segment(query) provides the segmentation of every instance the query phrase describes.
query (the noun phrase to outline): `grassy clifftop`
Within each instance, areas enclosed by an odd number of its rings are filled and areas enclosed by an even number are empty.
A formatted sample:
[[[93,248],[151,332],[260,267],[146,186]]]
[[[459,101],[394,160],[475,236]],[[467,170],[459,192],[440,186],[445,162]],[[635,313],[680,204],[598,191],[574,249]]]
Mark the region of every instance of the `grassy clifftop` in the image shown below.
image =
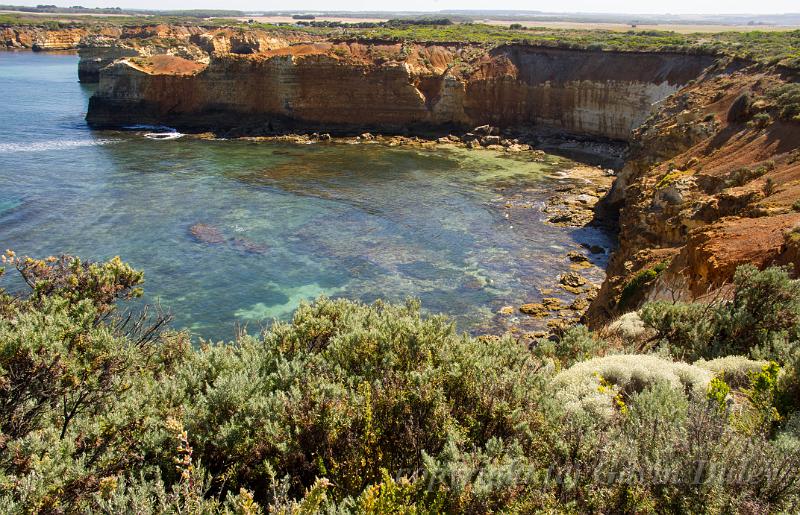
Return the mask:
[[[318,37],[439,43],[443,42],[476,44],[491,46],[501,44],[522,44],[568,48],[622,51],[638,51],[700,53],[723,55],[796,68],[800,66],[800,30],[703,33],[683,33],[649,30],[631,30],[627,32],[591,29],[559,29],[539,27],[508,27],[475,23],[463,23],[440,25],[406,22],[358,23],[304,23],[300,25],[281,25],[258,23],[247,23],[231,18],[204,18],[184,15],[112,16],[71,15],[67,18],[60,16],[34,15],[22,13],[0,14],[0,26],[27,26],[54,29],[71,27],[134,26],[169,24],[266,30],[272,32],[301,31]]]

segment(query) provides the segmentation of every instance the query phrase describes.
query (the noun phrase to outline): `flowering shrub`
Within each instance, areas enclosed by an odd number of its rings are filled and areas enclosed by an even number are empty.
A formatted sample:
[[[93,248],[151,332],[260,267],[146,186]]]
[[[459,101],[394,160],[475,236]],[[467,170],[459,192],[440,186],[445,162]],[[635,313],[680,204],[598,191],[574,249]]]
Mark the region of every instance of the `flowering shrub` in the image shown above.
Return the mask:
[[[700,395],[704,394],[713,376],[709,371],[691,365],[652,355],[613,355],[581,362],[555,376],[554,385],[559,400],[566,411],[587,411],[596,416],[610,418],[618,405],[618,395],[625,399],[655,384],[664,383],[679,391],[687,391]]]

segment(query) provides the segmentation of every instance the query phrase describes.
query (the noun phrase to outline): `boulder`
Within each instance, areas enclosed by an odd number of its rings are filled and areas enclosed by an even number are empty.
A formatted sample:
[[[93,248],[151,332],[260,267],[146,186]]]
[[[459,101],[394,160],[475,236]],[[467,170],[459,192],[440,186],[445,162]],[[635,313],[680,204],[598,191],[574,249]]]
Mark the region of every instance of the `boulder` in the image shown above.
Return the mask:
[[[472,130],[472,134],[473,133],[479,136],[486,136],[490,135],[492,131],[492,127],[491,126],[487,124],[488,125],[482,125],[477,127]]]
[[[589,303],[584,297],[579,297],[574,300],[570,306],[570,309],[576,311],[582,311],[588,308]]]
[[[511,315],[515,312],[513,306],[505,306],[501,308],[500,307],[499,314],[504,315]]]
[[[567,256],[571,262],[576,263],[587,262],[589,261],[588,257],[581,253],[577,251],[569,251]]]
[[[221,231],[216,227],[202,223],[198,223],[191,226],[189,230],[190,235],[198,242],[208,244],[220,244],[226,241],[226,239]]]
[[[568,273],[560,274],[559,281],[561,285],[568,286],[574,288],[582,286],[586,284],[586,279],[580,275],[574,272],[566,272]]]
[[[549,315],[550,310],[546,308],[543,304],[539,303],[528,303],[520,306],[519,310],[524,314],[538,318],[543,318]]]
[[[552,311],[556,311],[564,308],[564,303],[560,299],[553,297],[547,297],[542,299],[542,305],[546,308]]]

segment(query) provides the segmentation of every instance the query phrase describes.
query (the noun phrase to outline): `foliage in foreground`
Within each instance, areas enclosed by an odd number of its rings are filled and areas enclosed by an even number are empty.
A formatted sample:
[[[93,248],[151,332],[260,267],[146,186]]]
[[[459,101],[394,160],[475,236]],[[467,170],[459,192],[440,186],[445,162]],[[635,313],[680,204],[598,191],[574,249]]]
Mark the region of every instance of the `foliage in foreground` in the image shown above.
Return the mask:
[[[535,352],[509,338],[471,338],[458,334],[446,317],[421,317],[418,303],[366,305],[327,298],[299,307],[290,323],[277,322],[261,336],[243,336],[233,343],[191,346],[187,335],[166,330],[161,318],[133,323],[117,302],[138,295],[143,276],[117,259],[89,265],[74,258],[19,260],[9,253],[5,258],[22,273],[32,292],[24,296],[0,295],[0,510],[16,512],[259,513],[570,511],[633,512],[764,512],[796,509],[800,492],[800,421],[781,399],[790,391],[793,362],[784,359],[797,344],[796,306],[782,295],[797,285],[777,271],[743,271],[731,312],[740,314],[745,297],[778,295],[786,337],[779,346],[760,329],[776,325],[772,310],[756,311],[757,321],[739,315],[736,337],[757,345],[764,362],[732,357],[687,364],[665,355],[591,357],[605,350],[600,339],[582,328],[572,329],[561,342],[542,342]],[[587,394],[603,410],[574,409]]]

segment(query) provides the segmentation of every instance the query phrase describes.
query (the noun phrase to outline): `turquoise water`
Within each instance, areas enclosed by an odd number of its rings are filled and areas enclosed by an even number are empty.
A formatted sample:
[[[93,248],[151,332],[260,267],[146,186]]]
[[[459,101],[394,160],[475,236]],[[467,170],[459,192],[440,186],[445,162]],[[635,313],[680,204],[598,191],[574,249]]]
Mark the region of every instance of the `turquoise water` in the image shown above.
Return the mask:
[[[558,181],[552,173],[569,164],[560,158],[538,163],[483,151],[402,149],[378,145],[302,145],[265,142],[206,140],[187,137],[165,141],[148,140],[142,131],[90,131],[83,120],[91,88],[77,83],[77,56],[0,52],[0,90],[3,94],[0,116],[0,245],[34,257],[67,252],[98,260],[117,255],[145,271],[146,302],[158,302],[175,313],[175,326],[191,328],[199,337],[231,338],[238,323],[254,331],[275,318],[286,318],[301,300],[324,295],[362,299],[419,297],[428,311],[453,314],[461,328],[472,332],[497,331],[533,321],[495,315],[500,307],[539,300],[539,287],[551,287],[557,274],[569,268],[564,254],[584,242],[607,244],[606,236],[593,229],[566,229],[543,224],[542,203]],[[603,278],[599,267],[584,274],[596,280]]]

